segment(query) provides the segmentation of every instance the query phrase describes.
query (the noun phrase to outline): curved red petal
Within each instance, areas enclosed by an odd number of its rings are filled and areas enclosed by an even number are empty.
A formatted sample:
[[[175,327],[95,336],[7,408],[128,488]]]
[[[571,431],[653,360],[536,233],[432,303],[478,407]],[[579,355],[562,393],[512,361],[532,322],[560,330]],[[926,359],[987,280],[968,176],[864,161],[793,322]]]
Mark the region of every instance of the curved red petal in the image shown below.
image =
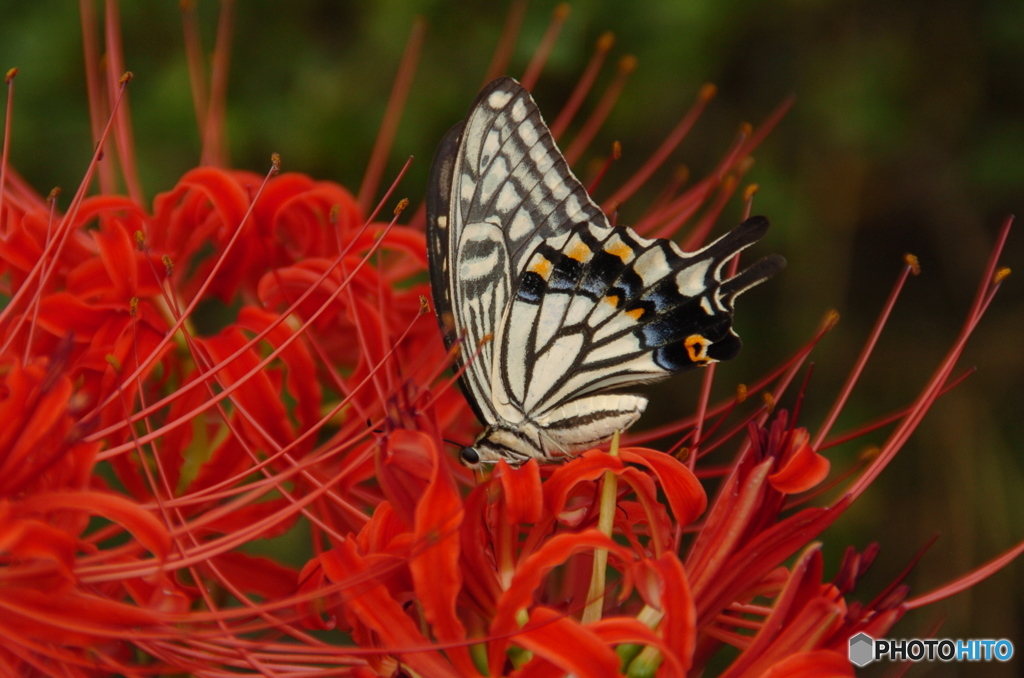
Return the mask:
[[[682,526],[688,525],[696,520],[707,509],[707,496],[700,482],[690,469],[675,457],[662,452],[645,448],[632,447],[619,449],[619,455],[624,461],[645,466],[654,472],[667,499],[677,522]]]
[[[118,495],[91,491],[66,491],[62,492],[40,492],[28,496],[20,503],[23,511],[35,511],[47,514],[54,511],[67,510],[101,516],[124,527],[149,551],[161,558],[166,557],[171,547],[171,538],[165,526],[157,518],[134,502]]]
[[[504,461],[500,462],[494,474],[500,481],[509,521],[518,524],[538,522],[541,518],[543,505],[543,495],[538,462],[532,459],[517,469],[510,468]]]
[[[379,566],[379,559],[365,559],[357,553],[352,542],[348,541],[320,556],[319,561],[330,580],[337,583],[352,583],[343,593],[345,613],[377,635],[383,652],[400,655],[403,661],[421,675],[432,676],[452,675],[454,669],[441,652],[429,649],[434,645],[419,630],[416,624],[406,613],[402,605],[390,595],[386,587],[379,582],[374,574]]]
[[[498,600],[494,617],[491,622],[490,630],[495,639],[489,644],[488,653],[492,675],[498,675],[509,636],[514,634],[518,628],[516,617],[519,610],[529,607],[533,601],[534,593],[548,573],[554,568],[566,562],[570,556],[583,551],[595,549],[605,549],[620,559],[629,562],[632,558],[627,550],[596,529],[574,533],[558,534],[552,537],[533,553],[519,562],[511,582]]]
[[[465,646],[457,644],[466,639],[466,630],[456,612],[456,602],[462,586],[462,574],[460,568],[460,530],[463,517],[463,505],[447,467],[430,437],[423,433],[408,431],[397,431],[394,433],[416,438],[419,446],[426,450],[434,465],[434,472],[415,511],[414,548],[409,564],[417,599],[438,640],[456,645],[448,649],[448,656],[464,675],[472,673],[473,663]]]
[[[777,663],[760,674],[760,678],[849,678],[855,676],[853,668],[847,657],[838,652],[827,650],[818,650],[793,655]]]
[[[298,572],[267,557],[246,554],[242,552],[234,551],[215,556],[211,560],[218,570],[221,577],[234,583],[243,591],[256,594],[267,600],[281,599],[294,594],[299,582]]]
[[[794,432],[794,438],[791,444],[792,452],[779,470],[768,476],[769,483],[777,490],[785,494],[794,494],[806,491],[814,487],[827,477],[830,469],[830,461],[815,451],[810,445],[808,432],[801,428]]]
[[[602,638],[574,620],[548,608],[538,607],[530,611],[529,620],[522,630],[515,634],[514,642],[534,653],[535,657],[519,675],[528,676],[534,673],[530,665],[550,662],[567,674],[589,678],[614,678],[619,676],[620,659]]]
[[[692,664],[697,639],[696,608],[682,563],[674,553],[667,553],[658,559],[644,562],[644,566],[657,573],[660,585],[657,598],[647,602],[664,612],[664,619],[660,628],[662,637],[685,670],[689,670]]]
[[[557,516],[565,509],[566,503],[572,492],[579,484],[593,481],[601,477],[605,471],[619,472],[624,468],[621,459],[598,450],[586,452],[556,469],[543,485],[545,508],[548,513]]]

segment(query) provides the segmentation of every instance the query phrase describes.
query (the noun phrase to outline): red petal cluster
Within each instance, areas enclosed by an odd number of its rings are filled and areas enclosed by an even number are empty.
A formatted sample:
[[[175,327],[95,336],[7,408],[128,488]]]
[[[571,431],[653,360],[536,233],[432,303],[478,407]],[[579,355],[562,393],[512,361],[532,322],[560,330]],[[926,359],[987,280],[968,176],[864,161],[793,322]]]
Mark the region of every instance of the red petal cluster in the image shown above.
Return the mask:
[[[76,202],[63,216],[26,189],[7,193],[2,214],[8,236],[0,242],[0,272],[11,300],[0,317],[0,469],[0,624],[18,652],[0,651],[8,666],[46,665],[78,647],[80,666],[107,673],[132,654],[128,640],[138,634],[184,637],[172,626],[204,599],[199,580],[231,582],[235,594],[271,600],[296,593],[298,572],[237,550],[239,545],[287,532],[306,508],[287,498],[326,490],[326,474],[337,475],[347,491],[373,477],[373,462],[351,440],[367,435],[367,418],[388,418],[367,384],[375,377],[420,379],[435,373],[445,358],[432,323],[418,322],[425,283],[412,280],[425,266],[422,233],[387,224],[366,227],[351,195],[338,185],[287,174],[267,184],[254,174],[201,167],[186,174],[174,189],[155,198],[152,215],[128,198],[100,196]],[[331,531],[360,529],[380,498],[371,491],[332,519]],[[396,349],[381,370],[394,331],[411,325],[405,346]],[[366,266],[370,251],[385,265]],[[398,363],[409,375],[397,377]]]

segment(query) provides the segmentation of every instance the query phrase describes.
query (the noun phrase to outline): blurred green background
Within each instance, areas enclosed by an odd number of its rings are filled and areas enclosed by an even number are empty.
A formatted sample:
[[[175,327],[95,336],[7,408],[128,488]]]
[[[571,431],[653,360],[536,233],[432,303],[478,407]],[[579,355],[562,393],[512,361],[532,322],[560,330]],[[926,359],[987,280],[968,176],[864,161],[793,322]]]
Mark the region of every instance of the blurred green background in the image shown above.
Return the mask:
[[[634,53],[640,63],[588,158],[621,140],[625,156],[610,172],[599,198],[626,179],[667,134],[705,81],[718,84],[719,95],[671,160],[701,177],[725,151],[741,121],[761,122],[787,94],[798,103],[758,151],[747,180],[760,184],[754,211],[770,216],[775,227],[758,250],[781,252],[790,262],[784,274],[741,300],[737,325],[748,346],[738,359],[719,372],[722,393],[780,361],[811,335],[828,308],[839,310],[843,321],[820,346],[802,421],[813,431],[830,404],[898,273],[904,251],[919,255],[924,273],[909,282],[872,362],[839,423],[840,430],[901,407],[919,392],[960,329],[994,236],[1003,218],[1024,208],[1024,3],[1016,0],[906,2],[803,0],[768,2],[646,0],[634,3],[577,1],[534,94],[550,121],[567,98],[602,31],[613,30],[618,39],[595,91],[603,90],[619,57]],[[426,42],[384,181],[389,181],[409,154],[417,158],[398,192],[418,203],[424,194],[430,157],[444,131],[463,117],[483,79],[507,12],[506,2],[249,0],[238,4],[229,82],[228,127],[232,166],[264,172],[271,152],[281,152],[285,167],[358,189],[405,42],[417,15],[426,19]],[[937,404],[914,437],[868,493],[825,538],[830,577],[846,544],[882,543],[882,553],[859,595],[869,601],[932,535],[942,535],[908,580],[917,594],[943,584],[1024,539],[1024,319],[1022,223],[1012,235],[1002,263],[1015,268],[968,347],[962,366],[977,365],[978,372]],[[4,2],[0,30],[0,68],[18,67],[10,161],[43,195],[55,184],[65,188],[64,204],[80,179],[91,151],[78,7],[63,0]],[[136,74],[129,93],[142,182],[148,198],[168,188],[199,159],[199,145],[183,52],[178,2],[124,2],[121,10],[127,67]],[[945,617],[941,634],[950,637],[1008,637],[1022,646],[1021,562],[970,591],[905,619],[897,635],[913,637]],[[530,4],[509,74],[521,75],[551,16],[554,2]],[[669,167],[621,210],[621,222],[631,223],[669,175]],[[845,469],[865,446],[885,440],[878,432],[832,453],[835,468]],[[661,391],[673,403],[690,403],[698,379],[684,376]],[[199,3],[206,47],[212,49],[219,4]],[[971,666],[916,667],[915,675],[970,675]],[[1024,658],[1008,667],[984,667],[984,675],[1018,675]],[[733,201],[722,223],[738,221],[741,207]]]

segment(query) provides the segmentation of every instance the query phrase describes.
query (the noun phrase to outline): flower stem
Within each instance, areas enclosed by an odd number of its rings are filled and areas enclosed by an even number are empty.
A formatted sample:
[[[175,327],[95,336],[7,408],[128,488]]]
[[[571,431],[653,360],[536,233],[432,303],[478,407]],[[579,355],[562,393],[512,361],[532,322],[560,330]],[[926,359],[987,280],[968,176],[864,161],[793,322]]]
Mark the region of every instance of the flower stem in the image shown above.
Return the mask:
[[[587,603],[582,615],[581,620],[584,624],[598,621],[602,618],[608,556],[608,551],[604,549],[596,549],[594,553],[593,569],[591,581],[587,597]],[[617,486],[617,477],[612,471],[606,471],[603,478],[598,526],[599,530],[607,536],[611,538],[616,508]],[[609,452],[610,456],[618,456],[619,442],[619,434],[616,430],[613,436]]]

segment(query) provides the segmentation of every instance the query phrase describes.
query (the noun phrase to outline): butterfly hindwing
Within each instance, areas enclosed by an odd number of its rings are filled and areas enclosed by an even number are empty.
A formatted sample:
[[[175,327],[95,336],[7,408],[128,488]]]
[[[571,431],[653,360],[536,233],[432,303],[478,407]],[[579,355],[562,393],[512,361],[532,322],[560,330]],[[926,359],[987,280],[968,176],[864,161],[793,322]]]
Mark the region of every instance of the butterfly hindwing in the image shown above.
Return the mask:
[[[730,328],[735,296],[766,279],[783,265],[779,258],[766,258],[732,278],[724,278],[724,266],[734,255],[760,238],[767,228],[767,221],[757,216],[699,252],[684,253],[670,241],[644,239],[627,227],[599,228],[589,225],[577,227],[554,243],[542,243],[534,251],[515,291],[500,334],[501,387],[515,406],[537,415],[579,397],[619,387],[657,380],[677,372],[731,357],[739,350],[739,339]]]

